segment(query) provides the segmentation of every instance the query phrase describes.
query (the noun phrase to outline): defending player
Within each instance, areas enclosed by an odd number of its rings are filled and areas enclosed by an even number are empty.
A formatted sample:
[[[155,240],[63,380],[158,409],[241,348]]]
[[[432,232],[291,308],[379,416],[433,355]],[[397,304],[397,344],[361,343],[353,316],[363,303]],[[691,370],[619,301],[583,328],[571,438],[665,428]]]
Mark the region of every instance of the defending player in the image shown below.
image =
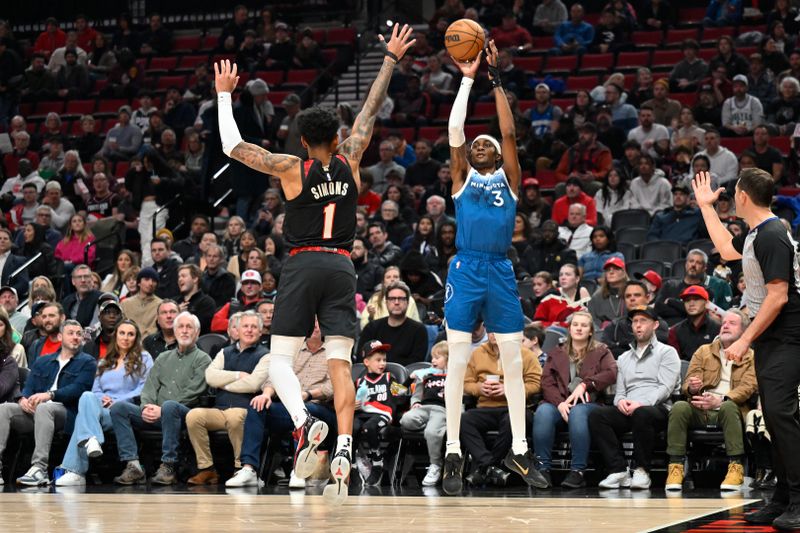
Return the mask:
[[[394,66],[413,44],[411,27],[394,25],[382,67],[352,128],[352,135],[339,146],[337,141],[338,119],[332,110],[315,107],[302,111],[298,116],[301,140],[309,155],[306,161],[290,155],[272,153],[258,146],[243,142],[233,117],[230,95],[238,82],[236,66],[227,61],[215,65],[220,133],[224,153],[254,169],[279,178],[287,201],[283,235],[290,249],[290,257],[283,268],[276,303],[272,331],[270,374],[274,388],[295,423],[298,444],[295,456],[295,474],[301,478],[309,478],[318,460],[317,449],[327,436],[328,426],[306,412],[299,382],[292,369],[293,358],[298,354],[306,337],[312,333],[316,315],[325,340],[324,344],[333,388],[339,436],[331,465],[332,483],[326,487],[324,495],[334,503],[341,503],[347,494],[352,453],[352,430],[355,393],[351,376],[351,355],[356,329],[355,295],[356,276],[349,256],[355,234],[356,208],[360,183],[359,166],[363,152],[369,144],[378,110],[384,99]]]
[[[502,145],[490,135],[480,135],[472,142],[468,161],[464,125],[469,93],[480,63],[481,53],[470,64],[455,62],[464,76],[449,119],[449,139],[451,155],[452,190],[456,208],[457,230],[457,254],[451,262],[446,286],[445,311],[450,356],[445,391],[447,415],[447,444],[442,489],[448,494],[456,494],[462,489],[463,459],[459,439],[464,377],[471,354],[471,332],[479,317],[483,318],[488,331],[495,334],[504,373],[504,384],[512,431],[512,447],[504,462],[507,467],[522,476],[529,485],[545,488],[548,483],[537,470],[525,437],[525,414],[526,398],[522,370],[521,346],[523,319],[513,268],[506,255],[512,239],[521,171],[518,161],[514,120],[496,67],[498,53],[494,42],[490,40],[487,57],[502,137]]]

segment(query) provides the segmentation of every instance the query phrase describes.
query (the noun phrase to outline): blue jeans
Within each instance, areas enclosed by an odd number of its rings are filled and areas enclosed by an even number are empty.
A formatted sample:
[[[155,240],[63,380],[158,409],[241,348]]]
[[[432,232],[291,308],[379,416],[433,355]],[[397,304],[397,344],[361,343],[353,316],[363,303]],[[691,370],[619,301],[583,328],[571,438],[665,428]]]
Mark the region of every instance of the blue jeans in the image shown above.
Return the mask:
[[[291,433],[295,428],[290,415],[282,403],[278,402],[273,402],[270,407],[259,412],[249,406],[244,425],[244,437],[240,457],[242,465],[250,465],[257,470],[260,462],[261,448],[265,435],[277,435]],[[336,422],[335,412],[328,406],[308,401],[305,406],[309,414],[327,423],[329,427],[327,442],[329,442],[335,434]]]
[[[61,466],[67,470],[84,476],[89,467],[89,459],[83,443],[91,437],[95,437],[102,446],[104,442],[104,431],[113,428],[109,409],[103,408],[101,402],[93,392],[87,391],[82,394],[79,401],[79,407],[74,429]]]
[[[173,464],[178,462],[178,452],[181,430],[185,423],[185,419],[190,409],[179,402],[168,400],[161,407],[161,418],[152,424],[143,421],[141,413],[141,407],[131,403],[123,402],[114,403],[110,410],[111,418],[118,446],[120,460],[126,462],[138,459],[138,448],[134,432],[134,427],[142,429],[161,430],[163,434],[162,443],[162,462]]]
[[[549,470],[552,465],[552,452],[557,428],[567,426],[570,434],[571,458],[571,470],[585,470],[587,466],[591,440],[588,421],[590,413],[599,406],[594,403],[579,403],[572,408],[569,413],[569,423],[564,422],[556,406],[549,403],[542,403],[537,409],[534,416],[533,431],[534,450],[542,465],[542,470]]]

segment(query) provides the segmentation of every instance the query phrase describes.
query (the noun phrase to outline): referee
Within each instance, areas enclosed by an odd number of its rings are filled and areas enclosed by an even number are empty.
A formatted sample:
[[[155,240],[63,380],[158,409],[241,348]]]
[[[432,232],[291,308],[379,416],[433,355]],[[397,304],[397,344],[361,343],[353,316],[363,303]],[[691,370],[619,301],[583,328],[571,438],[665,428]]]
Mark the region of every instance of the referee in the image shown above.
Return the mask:
[[[739,361],[752,342],[754,348],[756,371],[762,409],[772,441],[773,466],[778,482],[771,501],[760,510],[745,515],[745,521],[756,524],[772,524],[776,529],[789,530],[800,528],[800,455],[796,448],[800,442],[800,420],[798,410],[798,386],[800,382],[800,270],[795,242],[777,217],[770,210],[775,184],[770,174],[759,169],[747,169],[740,172],[735,194],[736,214],[743,219],[751,229],[747,234],[734,238],[721,223],[713,206],[723,189],[712,192],[710,174],[706,172],[697,173],[693,181],[694,193],[711,237],[722,258],[728,261],[741,259],[746,285],[743,303],[753,321],[741,337],[724,352],[728,359]]]

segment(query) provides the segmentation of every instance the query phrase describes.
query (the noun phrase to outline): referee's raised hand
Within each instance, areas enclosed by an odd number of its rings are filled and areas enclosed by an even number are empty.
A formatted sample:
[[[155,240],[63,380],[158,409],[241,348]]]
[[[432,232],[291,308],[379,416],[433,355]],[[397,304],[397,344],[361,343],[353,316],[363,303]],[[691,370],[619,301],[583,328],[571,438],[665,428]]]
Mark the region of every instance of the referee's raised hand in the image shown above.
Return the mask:
[[[724,189],[720,186],[716,191],[712,191],[711,186],[711,176],[709,172],[705,171],[696,174],[696,175],[692,182],[692,185],[696,201],[699,207],[713,206]]]

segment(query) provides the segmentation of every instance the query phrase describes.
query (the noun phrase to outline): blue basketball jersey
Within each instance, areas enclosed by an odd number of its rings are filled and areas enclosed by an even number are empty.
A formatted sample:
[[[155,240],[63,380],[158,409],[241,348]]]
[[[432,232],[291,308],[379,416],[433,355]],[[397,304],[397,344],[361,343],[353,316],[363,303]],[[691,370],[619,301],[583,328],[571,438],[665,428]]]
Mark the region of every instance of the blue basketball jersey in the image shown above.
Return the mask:
[[[457,227],[456,245],[457,251],[477,252],[505,256],[507,249],[511,246],[517,205],[517,195],[511,190],[504,171],[501,167],[490,175],[483,175],[470,167],[464,185],[453,197],[455,202]]]

